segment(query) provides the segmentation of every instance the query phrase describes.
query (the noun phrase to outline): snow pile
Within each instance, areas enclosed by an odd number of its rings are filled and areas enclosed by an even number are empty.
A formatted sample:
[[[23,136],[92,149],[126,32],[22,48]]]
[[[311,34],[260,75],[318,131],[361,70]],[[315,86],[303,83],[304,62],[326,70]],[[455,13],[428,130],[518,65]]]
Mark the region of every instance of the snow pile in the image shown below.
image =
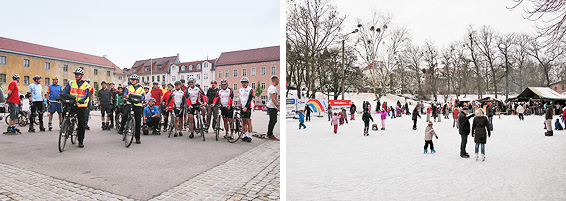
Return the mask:
[[[287,194],[289,200],[473,200],[566,200],[566,131],[554,131],[554,137],[545,137],[543,127],[544,116],[525,116],[525,121],[519,121],[517,116],[494,117],[494,130],[486,145],[486,162],[475,161],[473,137],[468,137],[467,151],[472,157],[465,159],[459,157],[460,138],[457,129],[452,127],[452,119],[442,119],[441,123],[435,122],[434,127],[439,139],[434,139],[436,154],[423,154],[425,121],[426,116],[418,120],[418,130],[412,130],[412,121],[410,116],[393,119],[387,118],[385,131],[370,131],[370,137],[363,137],[363,123],[360,115],[356,115],[356,120],[339,127],[337,135],[333,134],[331,125],[326,116],[319,118],[313,116],[311,122],[305,122],[307,128],[298,130],[298,120],[287,119]],[[357,104],[370,97],[361,96],[352,98]],[[380,118],[373,113],[374,122],[381,128]],[[393,104],[395,98],[388,96],[383,99]]]

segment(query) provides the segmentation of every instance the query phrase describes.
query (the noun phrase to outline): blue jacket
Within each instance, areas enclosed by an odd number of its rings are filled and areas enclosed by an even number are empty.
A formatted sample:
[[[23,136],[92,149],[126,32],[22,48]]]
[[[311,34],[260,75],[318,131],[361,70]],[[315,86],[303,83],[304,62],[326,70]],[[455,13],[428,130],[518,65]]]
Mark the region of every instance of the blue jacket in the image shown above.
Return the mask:
[[[299,120],[300,122],[304,122],[305,115],[303,114],[305,113],[300,113],[299,116]]]
[[[149,106],[144,108],[143,115],[147,117],[150,117],[159,112],[158,108],[155,104],[150,110]]]

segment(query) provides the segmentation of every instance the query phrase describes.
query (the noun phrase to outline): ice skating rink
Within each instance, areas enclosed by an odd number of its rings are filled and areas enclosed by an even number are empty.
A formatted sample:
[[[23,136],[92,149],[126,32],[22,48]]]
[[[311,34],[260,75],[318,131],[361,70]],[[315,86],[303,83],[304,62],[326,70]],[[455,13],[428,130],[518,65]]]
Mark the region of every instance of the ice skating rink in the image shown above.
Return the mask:
[[[289,200],[566,200],[566,131],[554,131],[554,137],[545,137],[543,127],[544,116],[525,116],[525,121],[519,121],[517,116],[502,116],[502,120],[494,116],[494,130],[486,145],[486,162],[475,161],[473,137],[468,137],[467,151],[471,156],[466,159],[459,157],[460,138],[457,129],[452,127],[452,118],[433,123],[439,139],[434,139],[436,154],[423,154],[425,121],[427,115],[418,120],[418,130],[412,130],[412,121],[410,116],[393,119],[387,118],[385,131],[370,131],[370,137],[363,137],[363,124],[360,114],[356,114],[356,120],[339,127],[337,136],[326,117],[319,118],[312,114],[312,122],[305,122],[307,128],[298,130],[298,120],[287,119],[287,195]],[[381,128],[380,118],[373,112],[374,122]],[[361,100],[355,103],[361,108]]]

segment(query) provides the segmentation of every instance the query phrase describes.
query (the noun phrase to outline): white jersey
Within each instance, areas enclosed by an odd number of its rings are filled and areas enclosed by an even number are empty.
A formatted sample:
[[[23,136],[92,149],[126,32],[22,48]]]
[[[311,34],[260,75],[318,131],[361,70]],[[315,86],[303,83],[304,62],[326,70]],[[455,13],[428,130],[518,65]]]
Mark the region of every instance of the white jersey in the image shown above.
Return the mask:
[[[181,90],[174,90],[171,94],[172,98],[173,96],[174,106],[177,108],[181,108],[184,96],[184,92]]]
[[[189,87],[185,90],[187,91],[188,100],[190,100],[190,104],[195,104],[199,102],[198,100],[201,95],[201,90],[197,87],[192,87],[194,88]]]
[[[249,86],[245,88],[240,88],[239,91],[239,97],[241,109],[242,108],[246,107],[246,104],[248,107],[249,109],[251,106],[251,102],[253,98],[254,94],[253,95],[254,91],[253,88],[252,88]],[[249,105],[248,106],[248,101],[250,101]]]
[[[276,106],[274,102],[273,102],[271,98],[271,94],[275,94],[276,98],[278,94],[277,89],[275,86],[271,85],[270,85],[267,92],[268,92],[267,102],[266,106],[269,108],[277,108],[277,104]]]
[[[233,106],[233,91],[231,88],[227,87],[225,90],[221,89],[218,91],[217,96],[219,98],[221,106],[225,107],[228,106]]]

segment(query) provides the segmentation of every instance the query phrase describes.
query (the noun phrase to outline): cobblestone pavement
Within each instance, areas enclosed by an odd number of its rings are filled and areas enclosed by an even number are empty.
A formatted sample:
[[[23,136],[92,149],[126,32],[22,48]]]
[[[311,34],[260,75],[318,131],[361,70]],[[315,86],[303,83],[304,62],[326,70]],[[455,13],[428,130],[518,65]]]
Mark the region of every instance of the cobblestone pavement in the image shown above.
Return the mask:
[[[279,149],[280,143],[276,141],[268,141],[242,154],[209,170],[159,195],[151,200],[270,200],[278,200],[280,196],[280,156]],[[9,200],[133,200],[126,197],[48,176],[0,163],[0,201]]]
[[[209,170],[169,190],[152,199],[154,200],[280,200],[280,158],[279,147],[280,143],[277,141],[269,141],[223,164]]]

